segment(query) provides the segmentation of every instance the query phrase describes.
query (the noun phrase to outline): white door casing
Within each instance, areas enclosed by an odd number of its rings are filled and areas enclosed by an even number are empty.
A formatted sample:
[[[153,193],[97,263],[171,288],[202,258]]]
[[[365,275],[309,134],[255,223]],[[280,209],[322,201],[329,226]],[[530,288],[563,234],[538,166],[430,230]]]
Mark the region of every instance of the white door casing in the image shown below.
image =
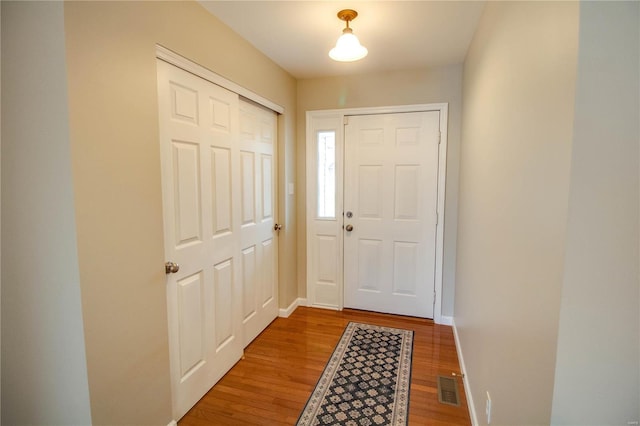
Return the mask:
[[[177,273],[167,274],[167,295],[170,360],[174,419],[179,419],[240,359],[244,348],[277,314],[277,247],[272,226],[275,215],[275,114],[240,99],[239,95],[158,59],[158,83],[160,140],[166,260],[178,263],[180,267]],[[250,122],[239,112],[245,107],[252,110],[258,122]],[[251,139],[248,130],[256,129],[261,140]],[[249,321],[243,321],[247,306],[253,310]],[[241,127],[246,130],[241,138]]]
[[[433,318],[433,303],[436,241],[439,125],[439,111],[350,116],[345,125],[345,163],[344,196],[345,225],[344,242],[344,307],[428,318]]]
[[[440,142],[435,157],[435,171],[436,175],[435,190],[435,210],[431,219],[435,222],[435,238],[432,261],[433,277],[430,294],[425,297],[424,304],[431,312],[414,314],[431,317],[438,323],[444,321],[441,314],[443,238],[447,139],[448,104],[428,104],[388,107],[358,108],[307,112],[307,147],[306,151],[307,203],[307,300],[309,306],[341,310],[345,305],[344,299],[346,291],[343,279],[346,273],[348,255],[343,260],[343,249],[347,250],[349,243],[346,239],[362,229],[342,216],[343,210],[349,211],[346,204],[349,196],[347,191],[343,196],[344,179],[342,175],[344,156],[343,148],[345,123],[357,116],[425,112],[434,112],[436,119],[440,135]],[[336,178],[336,209],[339,213],[335,220],[319,219],[317,213],[318,180],[317,176],[318,134],[327,130],[336,131],[336,163],[338,170]],[[418,248],[410,242],[400,239],[398,244],[391,244],[399,254],[410,253]],[[416,175],[416,168],[406,167],[398,170],[400,180],[409,180]],[[388,205],[393,210],[395,200],[383,200],[383,205]],[[352,224],[355,230],[350,233],[344,230],[342,226]],[[409,197],[396,200],[408,207]],[[416,165],[417,154],[407,166]],[[403,130],[405,139],[412,131]],[[345,165],[345,180],[350,169]],[[335,281],[325,279],[336,275]],[[400,288],[400,292],[406,292],[407,288]],[[422,274],[432,274],[424,270]],[[352,259],[349,263],[357,264]],[[393,175],[395,180],[395,165]],[[364,172],[374,170],[370,168]]]

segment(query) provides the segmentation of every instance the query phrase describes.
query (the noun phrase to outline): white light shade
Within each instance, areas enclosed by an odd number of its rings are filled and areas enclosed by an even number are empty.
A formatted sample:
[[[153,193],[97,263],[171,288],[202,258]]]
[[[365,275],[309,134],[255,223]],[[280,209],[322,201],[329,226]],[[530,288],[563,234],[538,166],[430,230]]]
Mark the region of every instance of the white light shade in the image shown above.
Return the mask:
[[[368,53],[368,49],[361,45],[357,37],[353,34],[349,28],[346,28],[343,33],[339,38],[334,48],[330,50],[329,55],[333,60],[344,62],[356,61],[365,57]]]

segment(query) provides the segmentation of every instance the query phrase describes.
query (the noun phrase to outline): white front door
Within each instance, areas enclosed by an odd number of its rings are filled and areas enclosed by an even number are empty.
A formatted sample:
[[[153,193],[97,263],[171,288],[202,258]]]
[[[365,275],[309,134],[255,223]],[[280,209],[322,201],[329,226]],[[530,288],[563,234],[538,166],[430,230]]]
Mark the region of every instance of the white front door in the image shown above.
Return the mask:
[[[440,130],[440,116],[438,111],[354,116],[348,117],[345,128],[344,205],[344,307],[423,317],[433,318],[438,192],[438,166]]]
[[[240,359],[249,335],[254,335],[259,327],[268,325],[273,311],[277,306],[276,253],[272,224],[274,215],[275,195],[273,154],[276,125],[259,128],[269,141],[250,141],[241,137],[241,126],[250,127],[240,118],[241,104],[238,95],[158,59],[158,81],[160,142],[166,260],[179,264],[178,272],[167,274],[167,293],[171,374],[174,417],[180,418]],[[261,324],[252,323],[247,332],[247,311],[253,308]],[[259,115],[262,121],[269,121],[264,113]]]

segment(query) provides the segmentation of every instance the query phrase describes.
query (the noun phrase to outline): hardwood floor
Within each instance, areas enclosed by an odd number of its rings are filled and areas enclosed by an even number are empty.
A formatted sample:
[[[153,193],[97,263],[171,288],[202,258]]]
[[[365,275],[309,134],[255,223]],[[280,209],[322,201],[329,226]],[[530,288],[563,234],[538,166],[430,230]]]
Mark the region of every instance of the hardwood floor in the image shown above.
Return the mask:
[[[430,320],[350,310],[340,312],[303,307],[299,307],[289,318],[278,318],[245,349],[245,358],[236,364],[179,422],[179,426],[226,425],[294,425],[342,334],[348,322],[353,321],[414,330],[414,346],[409,411],[409,425],[471,425],[462,379],[457,379],[461,402],[460,408],[438,403],[436,379],[438,375],[450,376],[452,372],[460,373],[452,328],[435,324]]]

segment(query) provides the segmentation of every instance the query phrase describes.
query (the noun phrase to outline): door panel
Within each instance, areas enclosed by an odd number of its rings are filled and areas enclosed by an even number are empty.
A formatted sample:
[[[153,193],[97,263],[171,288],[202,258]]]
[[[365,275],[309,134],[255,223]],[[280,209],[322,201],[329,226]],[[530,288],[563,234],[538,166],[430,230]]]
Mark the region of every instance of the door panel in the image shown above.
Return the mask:
[[[231,192],[231,153],[229,148],[211,147],[211,168],[212,166],[211,176],[212,202],[214,207],[212,211],[212,225],[214,234],[219,235],[224,233],[231,232],[232,223],[231,210],[232,203]]]
[[[334,286],[338,283],[338,276],[337,263],[335,260],[338,254],[338,242],[336,236],[330,235],[317,235],[314,246],[317,247],[317,252],[323,254],[317,256],[316,266],[317,271],[316,275],[318,283],[328,284]]]
[[[344,217],[345,225],[353,225],[353,231],[344,233],[344,306],[361,309],[433,318],[433,297],[435,277],[436,224],[439,131],[439,112],[431,112],[351,116],[345,126],[345,165],[344,210],[353,212],[353,218]]]
[[[418,213],[420,194],[419,195],[420,181],[420,166],[416,165],[396,165],[395,169],[394,208],[394,217],[396,221],[401,220],[419,220],[419,211]]]
[[[180,348],[180,370],[182,379],[203,362],[205,358],[204,314],[203,304],[204,296],[204,287],[201,272],[178,281],[179,333],[181,341]]]
[[[357,289],[361,292],[367,291],[379,294],[382,290],[380,280],[383,266],[382,261],[382,256],[383,242],[379,240],[366,239],[362,238],[357,241],[358,256],[356,258],[358,261]]]
[[[242,262],[243,268],[242,267],[243,278],[243,318],[245,322],[252,316],[256,314],[256,307],[254,301],[256,297],[256,251],[255,246],[251,246],[242,250]]]
[[[198,125],[198,90],[193,88],[187,87],[175,82],[170,82],[171,100],[171,118],[175,121],[182,121],[188,124]]]
[[[274,299],[274,282],[275,272],[274,268],[275,264],[274,239],[272,238],[262,242],[262,271],[261,275],[262,281],[262,308],[269,305]],[[270,319],[272,320],[276,318],[275,317]]]
[[[273,179],[274,171],[272,165],[272,156],[267,154],[262,154],[261,159],[262,163],[261,168],[262,173],[261,177],[262,187],[262,221],[272,219],[273,213],[273,205],[274,199],[272,190],[273,188]]]
[[[200,194],[200,174],[199,147],[197,143],[188,143],[173,140],[173,170],[175,186],[175,192],[174,196],[175,202],[176,234],[178,238],[176,242],[178,246],[191,242],[197,241],[201,241]]]
[[[234,311],[235,307],[230,301],[234,300],[233,263],[233,259],[228,259],[219,263],[214,266],[214,286],[215,292],[214,296],[215,306],[214,314],[216,353],[220,352],[224,346],[234,340],[237,340],[238,332],[235,328],[237,315]]]
[[[255,170],[254,159],[254,153],[242,151],[241,154],[241,179],[242,201],[242,220],[243,226],[252,225],[255,223],[255,179],[254,174]]]
[[[417,270],[418,266],[418,249],[419,245],[417,243],[401,242],[394,242],[393,271],[394,271],[393,286],[392,290],[394,294],[399,294],[415,296],[417,292],[417,284],[416,275],[412,272]]]
[[[381,165],[358,165],[359,173],[358,180],[359,184],[358,199],[358,216],[363,219],[381,219],[383,214],[382,212],[383,202],[382,186],[383,178],[383,169]]]

